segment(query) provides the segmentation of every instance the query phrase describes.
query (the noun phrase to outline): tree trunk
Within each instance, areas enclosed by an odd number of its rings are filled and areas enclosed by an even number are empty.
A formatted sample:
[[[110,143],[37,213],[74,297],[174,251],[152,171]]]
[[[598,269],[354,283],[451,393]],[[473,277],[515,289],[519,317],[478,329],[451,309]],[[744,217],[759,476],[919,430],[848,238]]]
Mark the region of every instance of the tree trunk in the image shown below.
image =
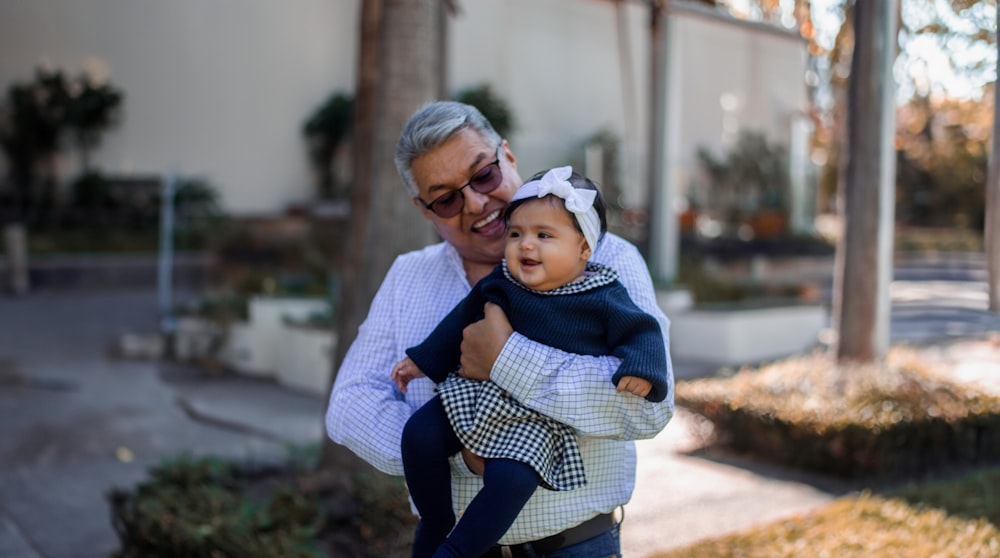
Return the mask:
[[[871,362],[882,357],[888,347],[889,313],[890,303],[888,289],[892,271],[892,248],[895,159],[894,150],[894,93],[891,65],[896,52],[894,46],[897,0],[857,2],[854,7],[855,44],[850,75],[844,169],[841,173],[839,192],[844,224],[837,251],[835,302],[835,316],[839,337],[837,356],[839,361]]]
[[[27,294],[29,287],[29,271],[27,237],[27,231],[23,222],[14,222],[4,225],[2,229],[4,245],[6,256],[7,278],[6,290],[15,295],[22,295]]]
[[[347,255],[343,271],[342,294],[338,310],[338,341],[334,367],[338,367],[354,339],[375,294],[396,255],[427,245],[435,239],[433,230],[406,194],[394,165],[393,157],[397,140],[404,124],[420,106],[440,97],[441,51],[437,45],[444,35],[441,0],[363,0],[361,10],[361,41],[356,109],[355,177]],[[357,471],[371,469],[348,450],[326,439],[321,466]]]
[[[984,245],[986,254],[989,310],[993,312],[1000,312],[1000,206],[1000,158],[1000,141],[996,138],[1000,137],[1000,79],[994,85],[994,116],[992,142],[986,186],[985,229]],[[998,54],[997,65],[998,76],[1000,76],[1000,39],[996,45]],[[1000,24],[1000,9],[997,9],[997,20]]]

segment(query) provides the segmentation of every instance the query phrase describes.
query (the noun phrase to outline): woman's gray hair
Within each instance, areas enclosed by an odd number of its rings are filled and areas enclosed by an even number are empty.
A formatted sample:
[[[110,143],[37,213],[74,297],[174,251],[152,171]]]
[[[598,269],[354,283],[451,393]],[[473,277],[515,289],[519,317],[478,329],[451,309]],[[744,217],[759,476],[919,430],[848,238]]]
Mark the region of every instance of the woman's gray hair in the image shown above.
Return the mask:
[[[498,146],[502,139],[489,122],[476,107],[467,104],[451,101],[437,101],[424,106],[413,115],[404,127],[396,147],[395,156],[395,165],[407,191],[414,197],[418,197],[419,189],[412,174],[412,160],[440,146],[462,129],[471,129]]]

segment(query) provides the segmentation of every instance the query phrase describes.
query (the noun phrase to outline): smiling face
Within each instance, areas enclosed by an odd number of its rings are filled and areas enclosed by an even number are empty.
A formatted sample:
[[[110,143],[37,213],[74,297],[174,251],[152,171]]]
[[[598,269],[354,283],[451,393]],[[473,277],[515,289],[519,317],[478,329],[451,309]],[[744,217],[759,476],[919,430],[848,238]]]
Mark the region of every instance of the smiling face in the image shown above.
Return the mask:
[[[565,208],[562,200],[553,196],[533,199],[522,204],[510,215],[505,254],[508,269],[511,275],[528,288],[540,291],[552,290],[582,277],[591,252],[585,239],[576,227],[573,218]]]
[[[479,193],[470,187],[463,188],[459,194],[465,198],[461,212],[451,217],[443,218],[427,208],[417,199],[413,200],[443,239],[455,247],[462,258],[470,283],[474,283],[500,261],[504,253],[506,234],[502,213],[522,182],[517,172],[515,159],[505,140],[499,147],[471,129],[463,129],[437,148],[414,159],[411,166],[414,180],[419,192],[419,198],[427,204],[463,186],[499,158],[498,170],[502,173],[502,181],[496,189],[486,194]]]

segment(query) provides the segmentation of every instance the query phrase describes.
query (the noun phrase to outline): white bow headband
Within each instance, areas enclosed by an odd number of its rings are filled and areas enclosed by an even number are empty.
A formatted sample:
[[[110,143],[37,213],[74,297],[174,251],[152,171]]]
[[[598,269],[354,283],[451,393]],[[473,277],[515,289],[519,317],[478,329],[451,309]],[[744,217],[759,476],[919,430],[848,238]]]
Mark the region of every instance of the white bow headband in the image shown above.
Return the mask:
[[[564,200],[566,209],[574,215],[592,252],[596,251],[597,242],[600,236],[600,218],[593,205],[598,191],[575,188],[568,180],[572,173],[572,166],[566,166],[549,170],[539,179],[531,181],[525,184],[516,192],[511,201],[515,201],[532,197],[542,198],[550,194],[554,195]]]

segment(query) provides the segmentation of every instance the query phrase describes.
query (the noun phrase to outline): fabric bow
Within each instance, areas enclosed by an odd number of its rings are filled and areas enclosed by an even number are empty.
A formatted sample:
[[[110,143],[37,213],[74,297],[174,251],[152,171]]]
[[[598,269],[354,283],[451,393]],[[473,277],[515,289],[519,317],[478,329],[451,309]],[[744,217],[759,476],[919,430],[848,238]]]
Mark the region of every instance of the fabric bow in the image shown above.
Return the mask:
[[[545,173],[539,182],[537,197],[543,197],[548,194],[552,194],[565,200],[566,209],[575,214],[585,213],[592,208],[597,192],[593,190],[575,189],[568,180],[572,173],[571,165],[552,169]]]
[[[600,219],[593,205],[597,195],[597,190],[580,189],[575,188],[569,180],[573,172],[571,166],[565,166],[551,169],[540,178],[523,185],[514,195],[512,201],[532,197],[542,198],[548,195],[554,195],[564,200],[566,209],[574,215],[593,254],[600,236]]]

